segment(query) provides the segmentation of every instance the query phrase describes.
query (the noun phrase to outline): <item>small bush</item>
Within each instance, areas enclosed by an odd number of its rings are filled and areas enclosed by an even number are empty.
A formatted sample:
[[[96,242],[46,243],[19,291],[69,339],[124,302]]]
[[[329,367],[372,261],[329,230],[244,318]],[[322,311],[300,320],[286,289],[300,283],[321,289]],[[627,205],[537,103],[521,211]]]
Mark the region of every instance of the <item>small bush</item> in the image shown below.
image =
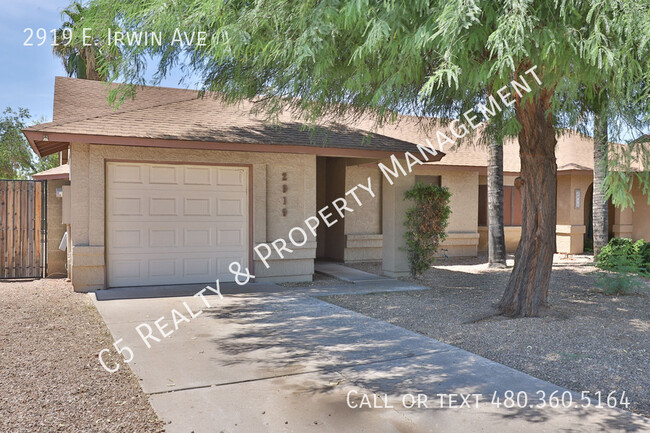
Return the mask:
[[[631,239],[627,238],[613,238],[601,251],[597,258],[597,267],[601,269],[614,271],[623,267],[634,273],[639,273],[645,270],[643,254],[645,241],[641,240],[635,242]]]
[[[638,276],[650,276],[650,244],[641,240],[635,242],[631,239],[627,238],[613,238],[601,251],[597,258],[597,267],[605,272],[599,272],[598,279],[598,284],[605,289],[606,294],[624,294],[629,292],[639,285]]]
[[[642,266],[646,269],[644,270],[646,274],[650,275],[650,242],[644,242],[642,246],[639,249],[639,253],[641,257],[642,262]]]
[[[634,288],[638,286],[638,281],[634,274],[629,274],[618,272],[600,272],[598,274],[597,285],[603,289],[605,294],[610,295],[624,295],[633,292]]]
[[[428,185],[418,182],[409,190],[405,192],[404,199],[415,200],[415,205],[407,211],[405,224],[407,231],[405,235],[407,246],[409,264],[411,275],[415,277],[423,273],[429,269],[435,260],[435,255],[441,243],[446,237],[446,230],[451,212],[449,204],[451,194],[447,188],[432,185]]]

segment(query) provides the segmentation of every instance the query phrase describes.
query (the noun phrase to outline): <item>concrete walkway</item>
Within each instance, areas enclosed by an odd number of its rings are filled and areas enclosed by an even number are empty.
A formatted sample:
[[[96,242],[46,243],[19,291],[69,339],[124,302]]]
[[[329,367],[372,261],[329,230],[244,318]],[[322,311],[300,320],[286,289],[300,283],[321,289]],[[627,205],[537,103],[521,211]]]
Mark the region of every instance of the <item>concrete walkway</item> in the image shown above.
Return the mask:
[[[188,315],[184,302],[194,313],[205,306],[200,298],[192,297],[198,287],[116,289],[91,295],[115,339],[124,338],[123,344],[134,350],[135,358],[130,365],[169,432],[467,432],[541,432],[562,431],[579,432],[650,431],[648,419],[618,409],[602,408],[581,408],[580,395],[570,394],[573,401],[567,408],[529,407],[538,403],[539,392],[560,394],[565,390],[452,346],[324,302],[313,296],[332,294],[425,289],[395,280],[336,285],[324,288],[287,289],[274,285],[222,286],[223,300],[215,295],[206,298],[213,307],[174,330],[172,309]],[[143,322],[155,329],[154,321],[160,318],[159,324],[172,334],[158,342],[148,349],[134,328]],[[502,401],[507,390],[520,392],[520,408],[508,409],[491,404],[494,392]],[[420,409],[410,407],[411,397],[420,394]],[[458,407],[464,402],[461,393],[466,395],[470,407]],[[135,292],[150,297],[134,299]],[[439,394],[445,394],[441,409]],[[187,296],[154,297],[170,294]]]
[[[332,262],[326,261],[315,261],[314,268],[315,272],[319,273],[344,281],[354,283],[388,280],[389,278],[377,275]]]

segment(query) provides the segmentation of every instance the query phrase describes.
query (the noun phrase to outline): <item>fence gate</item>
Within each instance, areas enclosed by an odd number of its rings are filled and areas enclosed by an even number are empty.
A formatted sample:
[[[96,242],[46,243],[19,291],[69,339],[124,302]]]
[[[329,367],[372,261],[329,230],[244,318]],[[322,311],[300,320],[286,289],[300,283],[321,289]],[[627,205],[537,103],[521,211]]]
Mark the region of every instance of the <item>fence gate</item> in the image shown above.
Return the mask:
[[[47,244],[46,227],[47,191],[46,181],[18,180],[0,180],[0,279],[40,278],[45,277],[46,269]]]

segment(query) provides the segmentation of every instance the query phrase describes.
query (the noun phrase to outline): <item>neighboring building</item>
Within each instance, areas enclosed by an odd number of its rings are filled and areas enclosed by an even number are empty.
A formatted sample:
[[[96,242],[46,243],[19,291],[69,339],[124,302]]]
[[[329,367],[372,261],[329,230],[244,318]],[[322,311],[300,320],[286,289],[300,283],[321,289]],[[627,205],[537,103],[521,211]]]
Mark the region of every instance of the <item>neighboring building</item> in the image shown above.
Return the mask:
[[[592,238],[593,155],[593,139],[574,132],[569,132],[558,137],[556,152],[558,172],[556,247],[559,253],[575,254],[584,252],[585,242],[590,246]],[[453,242],[454,237],[476,235],[478,240],[476,246],[478,251],[487,251],[488,246],[487,231],[487,150],[479,146],[464,145],[454,149],[445,149],[446,155],[442,161],[430,164],[422,171],[442,178],[442,186],[448,186],[455,194],[451,200],[452,213],[448,230],[451,238],[444,244],[449,250],[449,255],[458,255],[460,249]],[[520,172],[519,146],[516,139],[509,139],[504,144],[504,224],[507,251],[514,252],[519,242],[521,231],[521,197],[518,189],[513,185]],[[629,237],[635,239],[650,239],[650,206],[647,198],[636,184],[632,191],[636,210],[615,208],[610,201],[609,224],[610,237]],[[427,138],[414,121],[408,118],[396,126],[381,128],[377,131],[385,135],[419,143]],[[478,198],[473,194],[478,188]],[[472,219],[472,215],[477,215],[477,220]],[[468,202],[472,208],[467,210]]]
[[[376,164],[389,161],[391,154],[402,158],[407,150],[419,155],[415,144],[425,144],[426,137],[412,118],[404,116],[399,124],[373,131],[371,125],[327,123],[312,131],[290,116],[280,116],[281,126],[272,126],[250,113],[253,102],[230,107],[213,98],[198,98],[196,91],[149,87],[139,89],[135,100],[128,100],[116,111],[106,103],[108,87],[105,83],[67,78],[56,78],[53,121],[25,129],[25,135],[40,157],[59,152],[65,165],[39,177],[59,182],[70,209],[48,210],[49,230],[55,230],[57,218],[69,219],[71,277],[75,290],[82,291],[112,287],[197,283],[233,280],[227,266],[234,260],[251,269],[258,281],[310,281],[317,258],[349,262],[383,260],[384,273],[394,277],[409,272],[404,247],[404,214],[410,203],[403,201],[403,193],[418,180],[449,187],[452,193],[450,222],[444,248],[449,256],[474,256],[486,247],[486,151],[470,146],[437,154],[436,161],[417,166],[414,174],[398,177],[392,186],[385,180]],[[588,228],[592,157],[591,140],[574,134],[558,139],[558,252],[581,253]],[[353,212],[345,211],[345,218],[330,227],[321,224],[316,235],[282,259],[275,253],[267,269],[253,252],[256,246],[286,237],[291,230],[359,184],[366,184],[369,177],[375,198],[358,206],[348,197]],[[512,140],[505,147],[506,235],[509,250],[516,248],[520,233],[521,210],[519,192],[512,186],[519,170],[518,146]],[[612,231],[616,236],[650,237],[650,208],[635,190],[636,211],[612,211]],[[65,263],[65,253],[53,261]]]

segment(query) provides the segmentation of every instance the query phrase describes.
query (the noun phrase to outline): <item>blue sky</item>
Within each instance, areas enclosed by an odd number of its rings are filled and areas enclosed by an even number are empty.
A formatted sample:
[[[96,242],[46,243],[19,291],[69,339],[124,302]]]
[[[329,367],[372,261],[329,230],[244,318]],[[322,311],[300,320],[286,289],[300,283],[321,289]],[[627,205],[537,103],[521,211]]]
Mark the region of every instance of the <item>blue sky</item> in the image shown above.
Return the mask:
[[[6,107],[16,108],[21,107],[29,109],[34,121],[40,119],[51,120],[53,100],[54,80],[55,76],[65,76],[66,74],[60,59],[54,57],[49,41],[40,46],[35,45],[40,41],[34,36],[32,40],[35,46],[23,46],[28,34],[24,32],[24,28],[32,28],[35,32],[39,27],[48,30],[59,28],[61,21],[61,11],[69,5],[70,0],[0,0],[0,70],[0,110],[4,111]],[[173,73],[170,77],[164,80],[161,85],[172,87],[187,87],[179,85],[180,73]]]
[[[60,26],[60,10],[68,5],[68,1],[46,0],[0,0],[0,37],[3,42],[0,46],[0,109],[4,110],[7,106],[14,108],[21,107],[29,109],[33,117],[51,119],[52,111],[54,76],[66,74],[59,60],[54,58],[49,45],[27,47],[23,45],[27,35],[23,31],[26,27],[51,29]]]

